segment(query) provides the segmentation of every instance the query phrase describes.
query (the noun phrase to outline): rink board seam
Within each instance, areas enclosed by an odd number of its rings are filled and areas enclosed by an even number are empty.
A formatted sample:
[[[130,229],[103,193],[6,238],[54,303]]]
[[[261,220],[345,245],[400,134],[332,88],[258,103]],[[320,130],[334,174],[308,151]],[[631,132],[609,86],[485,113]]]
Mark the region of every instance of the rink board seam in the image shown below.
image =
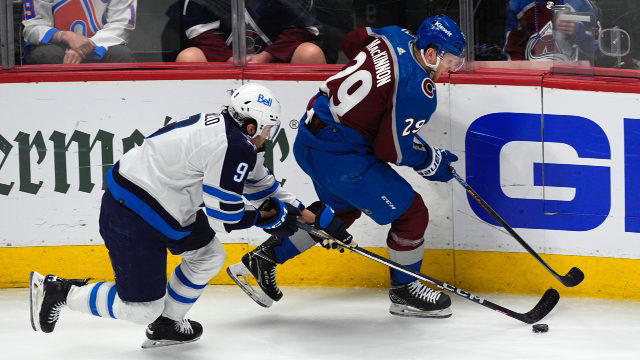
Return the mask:
[[[514,253],[479,251],[426,249],[422,272],[443,281],[450,282],[463,289],[471,291],[523,294],[539,294],[549,287],[557,288],[563,296],[572,296],[640,300],[640,284],[636,275],[640,270],[640,260],[566,255],[541,255],[544,259],[560,273],[564,273],[573,266],[577,266],[583,270],[586,276],[584,282],[575,288],[565,288],[553,278],[528,253]],[[28,273],[33,270],[73,278],[90,277],[97,281],[113,281],[113,275],[106,248],[102,246],[47,246],[35,247],[0,248],[0,288],[17,287],[28,287]],[[279,284],[286,286],[369,287],[389,287],[388,268],[352,253],[342,254],[317,247],[277,268]],[[243,244],[224,244],[227,254],[225,267],[240,261],[241,256],[253,247]],[[225,285],[234,284],[223,270],[208,284]],[[167,271],[169,275],[181,258],[169,254]],[[388,256],[387,248],[366,248],[383,256]]]

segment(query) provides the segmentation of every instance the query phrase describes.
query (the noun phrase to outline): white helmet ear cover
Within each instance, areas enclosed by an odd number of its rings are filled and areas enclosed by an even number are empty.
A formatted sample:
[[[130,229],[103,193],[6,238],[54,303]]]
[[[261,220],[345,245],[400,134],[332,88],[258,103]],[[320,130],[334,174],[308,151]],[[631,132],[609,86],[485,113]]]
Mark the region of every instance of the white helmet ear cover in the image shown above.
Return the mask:
[[[441,57],[439,56],[437,56],[436,64],[430,64],[427,60],[425,56],[425,49],[420,49],[420,54],[425,64],[429,69],[431,72],[435,72],[437,69],[441,61]]]
[[[257,129],[256,134],[260,134],[266,126],[278,127],[280,122],[280,112],[281,108],[280,103],[269,89],[261,85],[254,83],[248,83],[235,90],[231,97],[231,102],[229,111],[233,118],[242,126],[246,118],[250,118],[256,120]]]

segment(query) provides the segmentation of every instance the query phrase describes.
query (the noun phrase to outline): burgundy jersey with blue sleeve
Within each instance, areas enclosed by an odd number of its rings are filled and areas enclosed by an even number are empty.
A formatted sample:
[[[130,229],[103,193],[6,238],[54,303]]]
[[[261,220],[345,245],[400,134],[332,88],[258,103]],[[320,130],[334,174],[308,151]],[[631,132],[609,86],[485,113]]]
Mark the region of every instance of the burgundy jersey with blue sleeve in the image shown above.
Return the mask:
[[[413,143],[415,133],[428,122],[436,107],[437,101],[435,85],[428,73],[419,65],[413,52],[412,41],[416,38],[407,31],[397,26],[380,28],[359,28],[348,34],[342,42],[342,50],[353,59],[338,73],[328,79],[320,90],[330,101],[315,102],[316,114],[331,114],[332,118],[323,120],[339,123],[354,129],[364,136],[370,143],[374,155],[382,161],[414,167],[423,165],[430,160],[427,152],[415,149]]]

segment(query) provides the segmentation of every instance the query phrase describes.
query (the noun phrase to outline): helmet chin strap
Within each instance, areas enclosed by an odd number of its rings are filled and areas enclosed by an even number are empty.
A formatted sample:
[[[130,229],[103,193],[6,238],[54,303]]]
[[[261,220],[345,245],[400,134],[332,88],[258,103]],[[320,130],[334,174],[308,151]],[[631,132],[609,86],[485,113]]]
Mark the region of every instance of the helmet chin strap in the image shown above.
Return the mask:
[[[425,65],[429,70],[429,72],[431,72],[435,73],[441,61],[441,57],[437,56],[436,64],[430,64],[427,60],[425,56],[425,49],[420,49],[420,54]]]

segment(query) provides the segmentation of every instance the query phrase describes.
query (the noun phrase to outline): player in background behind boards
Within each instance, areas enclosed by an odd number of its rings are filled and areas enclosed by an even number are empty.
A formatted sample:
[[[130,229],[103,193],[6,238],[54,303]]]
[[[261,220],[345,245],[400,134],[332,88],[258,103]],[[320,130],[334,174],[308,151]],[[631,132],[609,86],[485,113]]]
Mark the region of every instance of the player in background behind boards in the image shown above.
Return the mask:
[[[380,225],[391,224],[386,240],[392,260],[419,272],[423,257],[424,234],[428,223],[428,211],[420,195],[388,163],[411,167],[427,180],[445,182],[452,178],[447,166],[458,158],[449,151],[429,146],[416,132],[428,122],[437,106],[435,82],[442,74],[460,69],[463,63],[461,56],[465,46],[465,39],[457,24],[447,16],[434,16],[423,21],[415,36],[397,26],[378,28],[359,28],[348,34],[342,42],[342,49],[351,60],[340,72],[329,78],[311,100],[301,123],[294,145],[294,155],[301,168],[311,177],[319,199],[335,210],[335,216],[349,227],[363,212]],[[242,258],[242,262],[231,267],[236,277],[247,273],[246,269],[261,269],[262,274],[272,274],[257,278],[261,290],[276,301],[283,297],[275,282],[275,267],[313,246],[315,242],[307,233],[300,231],[281,240],[272,238]],[[413,277],[391,268],[390,311],[393,315],[423,317],[447,317],[451,315],[449,296],[426,286]],[[316,217],[316,226],[321,225]]]
[[[87,284],[88,280],[63,279],[53,275],[42,276],[36,272],[31,272],[31,321],[35,331],[52,332],[63,307],[101,317],[126,320],[147,326],[145,348],[195,341],[202,335],[203,329],[199,323],[184,317],[201,294],[206,285],[218,272],[225,262],[225,251],[216,234],[256,226],[275,236],[283,237],[295,233],[297,221],[313,222],[316,216],[304,207],[296,197],[284,190],[264,166],[263,144],[277,134],[280,122],[280,104],[268,88],[250,82],[235,90],[231,96],[231,104],[219,113],[201,113],[167,125],[147,137],[142,145],[128,152],[109,169],[107,176],[108,189],[103,193],[99,222],[100,233],[108,250],[116,281]],[[166,282],[167,250],[182,256],[182,261]]]

